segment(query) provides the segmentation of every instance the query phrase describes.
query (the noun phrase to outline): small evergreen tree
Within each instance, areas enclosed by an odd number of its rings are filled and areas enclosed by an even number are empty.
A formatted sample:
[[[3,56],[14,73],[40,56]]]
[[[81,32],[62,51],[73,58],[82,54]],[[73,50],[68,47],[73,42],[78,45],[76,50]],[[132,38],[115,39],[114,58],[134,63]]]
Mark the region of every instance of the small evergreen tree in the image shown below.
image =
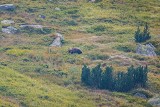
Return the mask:
[[[100,88],[101,79],[101,75],[102,71],[101,66],[99,63],[95,68],[92,69],[91,76],[91,86],[95,87],[96,88]]]
[[[139,41],[140,29],[138,25],[137,31],[135,33],[135,41],[138,42]]]
[[[130,90],[135,86],[134,81],[134,77],[135,75],[134,74],[135,70],[133,64],[132,66],[128,68],[128,71],[126,75],[126,84],[127,84],[125,88],[125,91],[129,91]]]
[[[115,79],[115,89],[113,90],[123,92],[126,90],[124,90],[126,82],[125,79],[126,76],[124,72],[118,72],[118,73]]]
[[[112,90],[113,88],[113,68],[111,67],[106,67],[105,71],[102,75],[101,88],[104,89]]]
[[[151,38],[149,30],[148,24],[146,23],[144,28],[143,35],[145,41]]]
[[[144,27],[143,33],[142,31],[141,33],[139,26],[138,27],[136,32],[135,33],[135,37],[134,35],[135,39],[135,42],[140,42],[138,43],[144,42],[149,39],[151,38],[149,31],[149,28],[147,22]]]
[[[82,69],[81,79],[82,83],[87,84],[85,85],[90,85],[90,70],[85,64]]]
[[[98,65],[92,69],[92,72],[90,72],[90,70],[85,64],[82,69],[81,81],[87,85],[89,85],[93,87],[98,88],[107,89],[113,91],[125,92],[129,91],[134,88],[138,86],[145,87],[146,85],[147,79],[148,69],[147,65],[146,67],[140,66],[136,68],[134,68],[134,66],[129,67],[127,73],[123,72],[118,72],[114,78],[113,75],[113,68],[111,67],[106,67],[105,71],[102,73],[101,65],[100,64]]]

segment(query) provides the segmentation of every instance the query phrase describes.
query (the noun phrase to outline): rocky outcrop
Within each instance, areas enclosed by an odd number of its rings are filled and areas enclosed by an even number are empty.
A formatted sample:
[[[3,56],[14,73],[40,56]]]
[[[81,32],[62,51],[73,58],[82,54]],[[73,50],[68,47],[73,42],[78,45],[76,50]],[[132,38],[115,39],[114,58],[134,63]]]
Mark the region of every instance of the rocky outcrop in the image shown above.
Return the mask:
[[[136,53],[141,55],[148,56],[157,56],[154,50],[155,50],[155,47],[150,43],[145,45],[138,44],[136,51]]]
[[[5,33],[10,34],[14,34],[18,32],[18,31],[15,27],[9,26],[10,27],[2,28],[2,32]]]
[[[56,33],[56,36],[54,40],[50,46],[62,46],[62,42],[64,39],[64,38],[60,33]]]
[[[160,107],[160,97],[155,97],[153,98],[152,98],[147,102],[153,106],[158,107]]]
[[[0,9],[1,11],[6,10],[7,11],[11,11],[15,10],[16,6],[12,4],[2,4],[4,5],[0,5]]]
[[[82,54],[82,51],[78,48],[72,48],[67,51],[71,54]]]

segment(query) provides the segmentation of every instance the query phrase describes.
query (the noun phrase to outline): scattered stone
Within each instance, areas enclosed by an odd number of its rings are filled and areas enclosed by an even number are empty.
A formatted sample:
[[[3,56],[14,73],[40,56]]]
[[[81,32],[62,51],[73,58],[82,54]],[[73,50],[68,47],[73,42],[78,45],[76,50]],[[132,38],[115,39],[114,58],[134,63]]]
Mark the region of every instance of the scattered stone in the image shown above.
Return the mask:
[[[67,51],[71,54],[82,54],[82,51],[78,48],[73,48],[71,49],[70,49]]]
[[[64,39],[64,38],[60,33],[56,33],[56,37],[50,46],[62,46],[62,42]]]
[[[31,25],[26,25],[28,24],[24,25],[20,25],[20,28],[33,28],[42,29],[44,27],[41,25],[33,25],[35,24]]]
[[[4,5],[0,5],[0,10],[12,11],[15,10],[16,6],[12,4],[2,4]]]
[[[155,98],[152,98],[147,102],[153,106],[160,107],[160,97],[153,97]]]
[[[12,20],[4,20],[0,22],[2,23],[0,24],[8,25],[16,23]]]
[[[5,33],[10,34],[14,34],[18,32],[18,30],[14,27],[10,26],[6,28],[2,28],[2,32]]]
[[[146,95],[145,95],[141,93],[138,92],[134,94],[135,97],[144,98],[142,99],[147,99]]]
[[[136,53],[141,55],[148,56],[157,56],[154,50],[155,50],[155,47],[150,43],[145,45],[138,44],[136,51]]]
[[[89,0],[89,2],[96,2],[96,0]]]
[[[39,15],[39,18],[45,19],[47,17],[44,15]]]
[[[60,11],[61,9],[57,7],[56,6],[55,10]]]

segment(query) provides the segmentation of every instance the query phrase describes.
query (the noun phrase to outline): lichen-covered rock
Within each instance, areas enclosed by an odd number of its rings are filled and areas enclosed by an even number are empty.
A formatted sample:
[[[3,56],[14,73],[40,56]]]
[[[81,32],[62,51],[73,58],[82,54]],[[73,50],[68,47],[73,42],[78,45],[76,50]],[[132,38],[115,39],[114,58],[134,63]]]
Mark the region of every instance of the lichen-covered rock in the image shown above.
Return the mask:
[[[14,34],[18,32],[18,30],[14,27],[10,26],[6,28],[2,28],[2,32],[5,33],[10,34]]]
[[[157,56],[154,50],[155,50],[155,47],[150,43],[145,45],[138,44],[136,51],[136,53],[141,55],[148,56]]]
[[[64,39],[64,38],[60,33],[56,33],[56,36],[54,40],[50,46],[62,46],[62,42]]]
[[[153,106],[160,107],[160,97],[153,97],[155,98],[152,98],[147,102]]]
[[[67,51],[71,54],[82,54],[82,51],[78,48],[72,48]]]
[[[7,11],[11,11],[15,10],[16,6],[12,4],[2,4],[4,5],[0,5],[0,9],[1,11],[6,10]]]

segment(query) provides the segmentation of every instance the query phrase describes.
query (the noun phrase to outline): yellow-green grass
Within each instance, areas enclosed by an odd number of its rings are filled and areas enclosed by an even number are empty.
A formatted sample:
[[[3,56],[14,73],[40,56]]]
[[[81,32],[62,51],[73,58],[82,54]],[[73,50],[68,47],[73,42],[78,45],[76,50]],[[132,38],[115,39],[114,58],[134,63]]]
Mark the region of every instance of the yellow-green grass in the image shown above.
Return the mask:
[[[5,38],[0,40],[0,65],[4,65],[8,67],[1,67],[0,69],[1,75],[1,84],[6,87],[7,91],[3,91],[0,93],[1,99],[3,105],[12,104],[12,106],[17,105],[3,98],[12,98],[22,105],[34,106],[32,104],[49,107],[52,105],[57,107],[62,106],[72,107],[77,106],[85,107],[97,105],[105,107],[126,106],[130,107],[134,106],[141,107],[145,106],[147,101],[143,100],[137,101],[135,97],[129,96],[124,93],[114,94],[114,96],[110,96],[108,94],[102,94],[102,101],[97,95],[101,94],[101,91],[93,93],[89,91],[85,95],[83,94],[87,89],[80,84],[81,68],[84,63],[91,67],[93,67],[99,63],[113,66],[115,71],[115,72],[122,71],[126,71],[128,66],[132,65],[136,66],[148,64],[150,73],[149,72],[149,77],[147,89],[154,93],[159,93],[160,87],[159,67],[160,63],[158,58],[147,57],[135,54],[135,52],[125,52],[120,48],[123,46],[128,46],[136,50],[136,44],[134,41],[134,32],[136,31],[138,22],[142,32],[145,21],[149,23],[150,34],[152,35],[151,42],[159,39],[159,32],[160,4],[159,0],[117,0],[112,4],[111,0],[102,0],[102,2],[96,3],[90,3],[85,0],[77,0],[77,2],[59,0],[63,2],[60,3],[52,3],[47,0],[4,0],[0,2],[1,4],[8,3],[12,3],[17,6],[16,15],[14,12],[10,14],[6,13],[0,14],[0,20],[7,19],[11,19],[15,21],[15,25],[18,29],[20,24],[28,23],[31,24],[41,24],[54,29],[52,33],[47,35],[39,34],[41,35],[35,34],[20,33],[15,35],[11,35],[0,33],[0,39],[1,35]],[[58,32],[64,34],[65,42],[62,47],[49,47],[49,46],[53,39],[53,33]],[[78,47],[83,51],[83,55],[74,55],[68,54],[68,49],[72,47]],[[99,26],[106,26],[106,31],[89,33],[86,30]],[[68,77],[59,77],[53,74],[60,71],[68,74]],[[73,21],[73,20],[79,24],[75,26],[65,24],[67,21]],[[39,14],[45,15],[46,19],[39,18]],[[74,90],[81,89],[82,95],[78,92]],[[55,10],[56,7],[60,7],[60,11]],[[107,56],[110,58],[100,58]],[[72,91],[68,89],[66,89],[71,87]],[[32,8],[35,12],[31,12]],[[119,51],[116,47],[120,47]],[[47,64],[48,68],[44,68]],[[121,98],[119,94],[123,94]],[[73,12],[78,9],[78,12]],[[75,16],[78,18],[71,18]],[[97,58],[96,61],[92,59]]]
[[[16,99],[22,106],[26,106],[43,107],[66,107],[76,106],[77,107],[93,107],[95,106],[93,102],[89,100],[87,100],[87,97],[82,94],[78,92],[73,92],[69,90],[59,86],[53,84],[47,83],[47,84],[44,82],[40,80],[36,80],[32,78],[25,76],[13,70],[6,67],[0,66],[0,86],[1,90],[0,91],[1,95],[8,97],[10,96]]]
[[[15,99],[9,98],[7,98],[0,96],[0,106],[3,107],[19,107],[19,105],[16,100],[15,102]]]

